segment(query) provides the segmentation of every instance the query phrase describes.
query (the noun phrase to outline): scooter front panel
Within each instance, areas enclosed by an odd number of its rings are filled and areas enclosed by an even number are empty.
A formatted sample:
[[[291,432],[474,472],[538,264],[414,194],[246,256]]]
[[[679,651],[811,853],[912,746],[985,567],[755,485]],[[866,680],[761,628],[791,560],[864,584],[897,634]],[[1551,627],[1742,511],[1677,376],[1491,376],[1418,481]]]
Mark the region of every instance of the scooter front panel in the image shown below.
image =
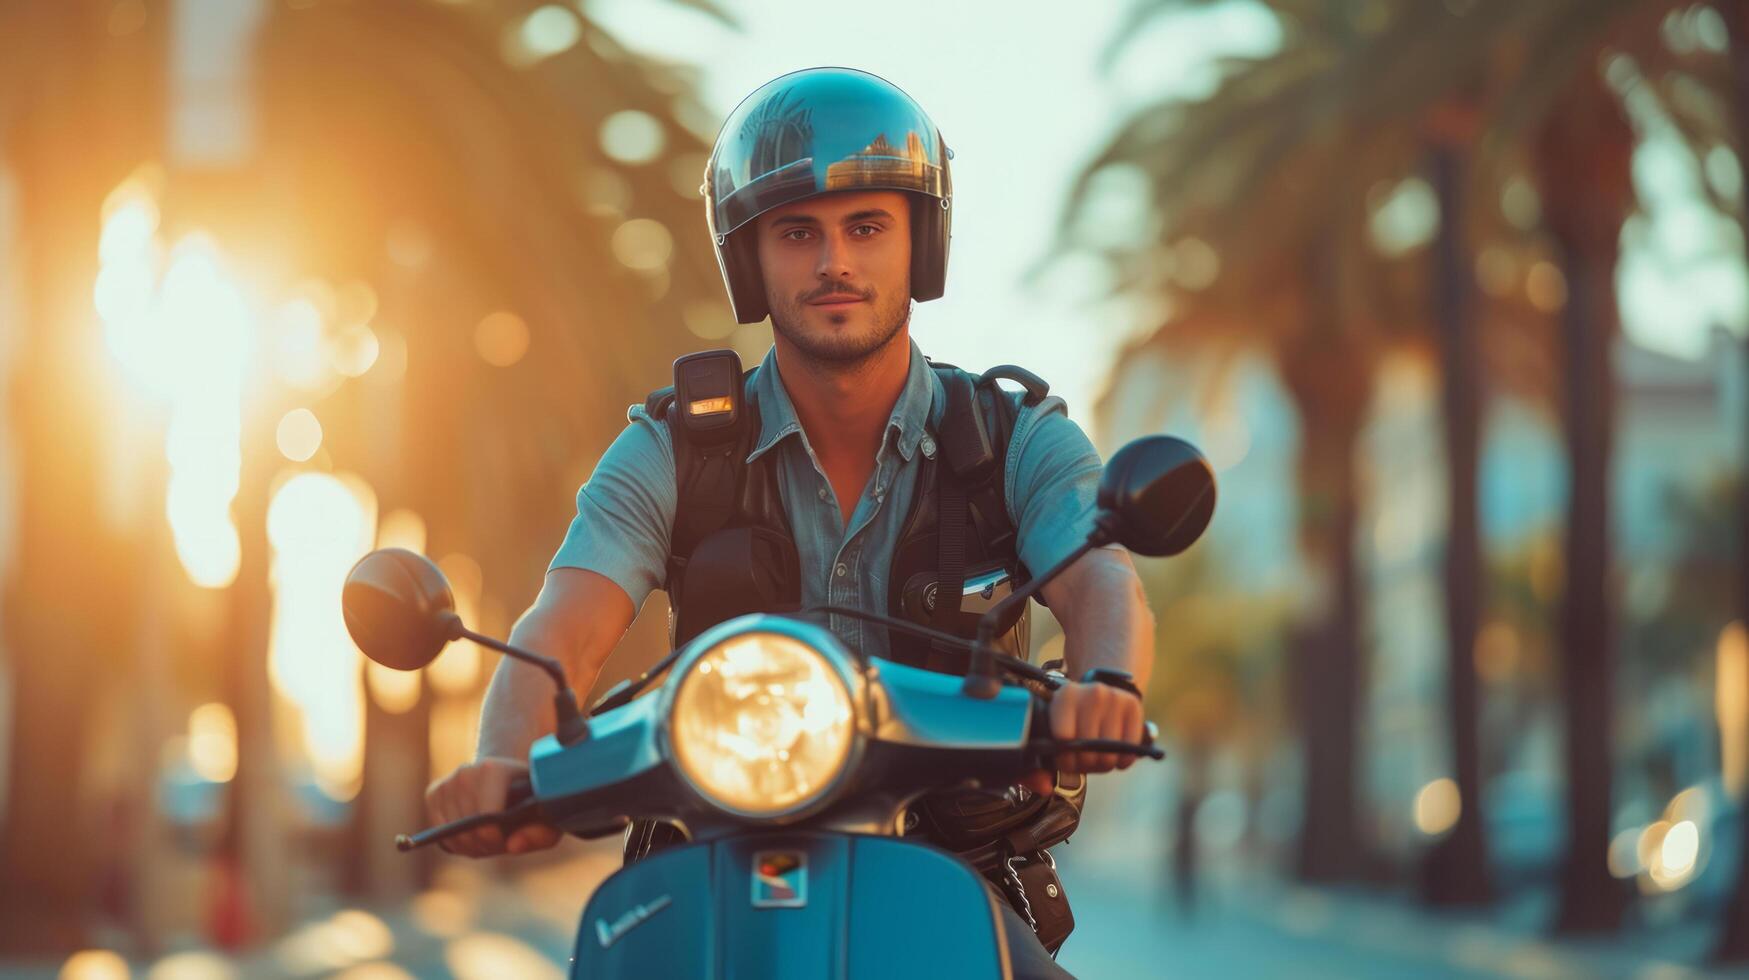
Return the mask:
[[[853,980],[884,978],[1004,978],[1007,973],[1001,919],[982,877],[949,854],[918,842],[882,837],[856,837],[852,839],[852,863],[847,976]]]
[[[659,851],[610,876],[599,886],[584,909],[574,949],[572,976],[578,978],[716,977],[717,926],[709,845],[690,845]]]
[[[928,845],[891,838],[802,831],[729,838],[660,850],[606,879],[586,906],[576,945],[573,977],[597,978],[687,977],[702,980],[870,980],[902,976],[907,980],[1005,978],[1000,918],[981,877],[957,859]]]

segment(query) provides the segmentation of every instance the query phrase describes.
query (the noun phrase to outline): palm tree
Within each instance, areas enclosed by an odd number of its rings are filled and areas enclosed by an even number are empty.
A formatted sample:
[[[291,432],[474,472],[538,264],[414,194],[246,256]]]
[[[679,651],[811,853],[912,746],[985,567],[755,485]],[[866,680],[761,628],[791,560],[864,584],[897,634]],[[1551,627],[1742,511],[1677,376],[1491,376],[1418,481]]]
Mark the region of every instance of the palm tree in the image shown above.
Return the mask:
[[[249,162],[226,173],[171,168],[166,225],[207,227],[283,294],[305,277],[373,285],[386,364],[397,336],[406,341],[405,378],[397,385],[354,380],[311,405],[327,423],[324,451],[331,466],[361,472],[376,487],[382,508],[409,507],[426,516],[433,552],[466,551],[480,560],[493,602],[508,609],[528,600],[566,522],[579,478],[623,422],[624,407],[663,383],[668,360],[730,323],[695,195],[705,152],[692,72],[627,51],[593,23],[576,19],[580,43],[537,60],[511,46],[534,6],[506,0],[458,7],[397,0],[370,5],[273,5],[255,52],[257,141]],[[18,420],[20,541],[5,592],[15,726],[6,773],[10,805],[0,832],[0,947],[76,949],[91,873],[77,806],[90,679],[106,680],[106,656],[133,649],[131,576],[149,557],[106,535],[100,517],[99,419],[89,410],[88,317],[103,196],[142,161],[161,157],[168,3],[148,3],[142,26],[103,3],[0,3],[0,122],[6,123],[8,157],[21,182],[29,305],[11,417]],[[251,791],[270,753],[259,751],[266,728],[266,546],[261,525],[276,461],[269,420],[247,437],[244,486],[235,505],[245,551],[221,642],[244,753],[232,795],[237,818],[223,846],[258,893],[276,879],[248,862],[261,856],[258,816],[277,804]],[[493,311],[509,312],[526,329],[528,356],[499,368],[479,354],[478,324]],[[398,741],[374,739],[366,749],[422,766],[424,733],[407,725]],[[611,116],[627,124],[647,145],[608,156],[600,135]]]
[[[377,489],[382,507],[409,507],[426,518],[432,555],[464,551],[481,564],[489,606],[515,610],[531,599],[568,518],[579,479],[623,424],[625,406],[665,383],[669,361],[699,342],[686,325],[731,323],[696,197],[708,145],[685,124],[711,115],[697,103],[690,69],[637,55],[583,17],[574,20],[575,44],[535,61],[506,48],[530,15],[526,3],[491,3],[452,8],[407,2],[279,10],[267,29],[263,57],[268,139],[261,176],[271,190],[268,222],[297,229],[300,269],[336,280],[362,278],[377,283],[381,321],[402,326],[408,349],[406,374],[387,421],[372,420],[384,396],[367,384],[344,387],[317,410],[358,421],[329,444],[336,464],[361,470]],[[526,330],[527,354],[505,367],[487,363],[478,332],[483,319],[493,314]],[[604,124],[629,112],[651,129],[656,151],[632,158],[604,144]],[[367,741],[367,750],[424,760],[424,732],[377,717],[385,731],[403,731],[402,741]],[[409,236],[428,254],[384,262],[385,251]],[[508,629],[503,615],[482,628]]]
[[[127,690],[136,666],[138,540],[103,521],[103,420],[92,399],[68,398],[68,392],[89,392],[92,369],[89,335],[70,327],[90,322],[91,284],[96,272],[99,208],[107,192],[156,147],[161,124],[162,32],[145,28],[133,44],[114,42],[100,30],[109,6],[90,2],[46,4],[0,3],[0,124],[11,174],[16,180],[19,247],[15,266],[0,273],[17,277],[24,330],[9,331],[7,406],[12,547],[3,594],[4,658],[10,696],[0,775],[6,780],[0,849],[0,946],[12,954],[52,954],[79,946],[99,852],[121,846],[106,835],[120,829],[94,817],[80,777],[108,691]]]
[[[1473,651],[1479,576],[1474,494],[1479,378],[1467,337],[1495,317],[1476,317],[1469,244],[1460,233],[1464,215],[1488,216],[1527,129],[1547,118],[1549,105],[1620,31],[1625,16],[1664,6],[1616,2],[1417,4],[1284,2],[1270,4],[1283,22],[1284,44],[1273,56],[1234,62],[1214,97],[1189,105],[1167,100],[1139,111],[1088,167],[1074,201],[1081,204],[1089,177],[1114,162],[1139,166],[1146,174],[1162,243],[1190,234],[1217,247],[1223,272],[1216,290],[1188,291],[1157,275],[1158,246],[1108,248],[1123,289],[1168,298],[1169,320],[1144,344],[1216,348],[1244,342],[1270,351],[1303,418],[1302,473],[1303,524],[1321,512],[1306,457],[1318,454],[1327,468],[1349,470],[1355,393],[1367,390],[1362,374],[1387,346],[1425,345],[1429,320],[1439,328],[1453,522],[1447,548],[1447,619],[1453,753],[1464,806],[1455,833],[1431,858],[1430,876],[1450,886],[1439,899],[1473,901],[1487,894],[1485,879],[1443,880],[1446,872],[1484,868]],[[1346,862],[1339,851],[1353,840],[1353,714],[1360,682],[1351,546],[1340,540],[1324,569],[1339,585],[1321,632],[1343,647],[1304,675],[1308,795],[1299,866],[1307,877],[1324,877]],[[1431,172],[1443,209],[1429,299],[1402,299],[1403,272],[1360,246],[1358,192],[1377,180],[1398,180],[1423,168]],[[1607,746],[1606,715],[1572,705],[1572,740]],[[1307,359],[1306,328],[1336,305],[1338,330],[1315,334],[1321,362]],[[1586,303],[1565,318],[1602,317],[1589,328],[1613,336],[1613,308]],[[1601,871],[1605,857],[1587,833],[1573,839],[1577,863]],[[1427,131],[1454,111],[1473,120],[1460,140]],[[1163,10],[1188,5],[1168,2],[1141,5],[1123,33]],[[1605,534],[1577,505],[1573,538]],[[1353,503],[1335,508],[1335,538],[1352,532]],[[1584,774],[1574,774],[1575,810],[1593,805]],[[1341,268],[1356,285],[1301,259],[1309,253]],[[1319,397],[1335,398],[1334,424],[1313,414]],[[1277,298],[1283,292],[1326,299],[1287,306]],[[1567,905],[1585,904],[1576,878],[1566,887]],[[1611,197],[1605,205],[1618,230],[1624,214]],[[1603,600],[1596,592],[1571,597],[1572,607]],[[1620,133],[1598,129],[1585,135],[1618,141]],[[1572,756],[1570,762],[1598,768],[1597,758]],[[1321,725],[1316,710],[1344,711]],[[1562,912],[1563,926],[1588,919]],[[1481,354],[1505,343],[1487,338]],[[1612,269],[1614,249],[1601,258]]]
[[[1729,42],[1728,84],[1720,87],[1729,93],[1729,102],[1738,158],[1743,159],[1744,146],[1749,146],[1749,4],[1738,0],[1724,5]],[[1741,820],[1740,846],[1742,857],[1735,884],[1725,910],[1722,931],[1713,954],[1717,960],[1727,963],[1749,962],[1749,820]],[[1738,499],[1738,592],[1736,604],[1740,621],[1749,622],[1749,479],[1740,479]],[[1749,228],[1749,209],[1749,203],[1739,204],[1738,218],[1742,227]],[[1749,355],[1749,343],[1744,350]]]

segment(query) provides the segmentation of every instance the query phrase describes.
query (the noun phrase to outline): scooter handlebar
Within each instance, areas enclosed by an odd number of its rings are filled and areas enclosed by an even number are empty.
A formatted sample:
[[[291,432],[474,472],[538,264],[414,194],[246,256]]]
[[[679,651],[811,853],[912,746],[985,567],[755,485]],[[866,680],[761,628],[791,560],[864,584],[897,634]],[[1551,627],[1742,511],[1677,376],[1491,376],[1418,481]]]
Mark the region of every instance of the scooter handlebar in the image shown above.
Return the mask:
[[[1158,747],[1158,727],[1153,721],[1145,721],[1142,741],[1134,743],[1122,740],[1104,739],[1083,739],[1057,740],[1050,737],[1050,697],[1035,694],[1033,702],[1033,717],[1031,731],[1048,733],[1028,740],[1028,750],[1041,760],[1047,762],[1058,752],[1083,751],[1128,754],[1159,760],[1165,758],[1165,751]]]
[[[542,815],[538,802],[532,799],[533,791],[530,779],[524,774],[514,778],[506,788],[505,809],[478,814],[428,828],[412,834],[398,834],[395,843],[398,851],[405,852],[486,826],[497,826],[507,833],[537,819]]]

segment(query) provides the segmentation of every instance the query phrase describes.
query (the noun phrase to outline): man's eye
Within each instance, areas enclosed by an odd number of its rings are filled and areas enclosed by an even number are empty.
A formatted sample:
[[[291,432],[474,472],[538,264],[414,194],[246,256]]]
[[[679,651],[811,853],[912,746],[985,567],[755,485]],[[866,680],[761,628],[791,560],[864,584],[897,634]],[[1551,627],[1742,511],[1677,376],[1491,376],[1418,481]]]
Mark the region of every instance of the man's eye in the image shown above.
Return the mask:
[[[805,229],[796,228],[784,233],[782,236],[785,240],[799,241],[803,238],[798,236],[805,236],[810,233]]]
[[[871,224],[863,224],[852,229],[853,234],[862,231],[867,230],[870,234],[865,234],[858,237],[872,237],[872,234],[877,233],[881,230],[879,227]]]

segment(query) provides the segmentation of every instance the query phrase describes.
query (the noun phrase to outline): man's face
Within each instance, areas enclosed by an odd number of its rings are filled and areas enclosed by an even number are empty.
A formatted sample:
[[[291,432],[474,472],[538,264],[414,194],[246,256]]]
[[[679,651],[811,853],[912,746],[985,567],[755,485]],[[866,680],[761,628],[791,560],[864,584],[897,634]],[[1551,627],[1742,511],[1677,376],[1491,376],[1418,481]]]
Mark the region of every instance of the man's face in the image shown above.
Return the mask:
[[[899,191],[860,191],[825,194],[773,209],[758,217],[755,228],[759,260],[774,328],[780,336],[812,359],[842,363],[859,362],[887,344],[909,320],[911,237],[909,198]]]

